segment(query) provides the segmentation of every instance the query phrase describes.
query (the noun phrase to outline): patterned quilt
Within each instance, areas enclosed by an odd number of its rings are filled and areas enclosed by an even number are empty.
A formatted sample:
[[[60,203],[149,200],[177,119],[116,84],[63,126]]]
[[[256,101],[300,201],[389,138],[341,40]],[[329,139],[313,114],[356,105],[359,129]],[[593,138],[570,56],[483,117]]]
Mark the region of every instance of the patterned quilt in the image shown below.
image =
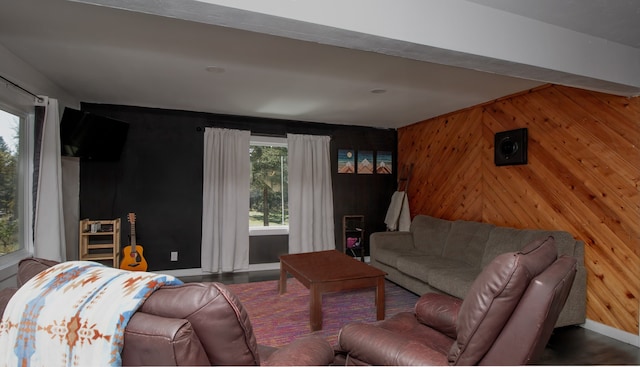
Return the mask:
[[[163,285],[182,284],[174,277],[144,272],[132,272],[108,267],[90,261],[69,261],[54,266],[38,274],[21,287],[11,299],[0,321],[0,366],[121,366],[120,354],[123,346],[124,330],[131,316],[153,291]]]

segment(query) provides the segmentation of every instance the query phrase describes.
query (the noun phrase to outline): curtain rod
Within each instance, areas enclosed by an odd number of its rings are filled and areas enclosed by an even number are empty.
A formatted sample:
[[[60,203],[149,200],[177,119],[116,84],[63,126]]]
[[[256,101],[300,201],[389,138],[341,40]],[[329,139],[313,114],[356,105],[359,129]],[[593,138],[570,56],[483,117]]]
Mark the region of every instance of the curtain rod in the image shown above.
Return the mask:
[[[0,75],[0,79],[4,80],[7,83],[15,88],[19,89],[21,91],[34,97],[39,103],[44,102],[43,98],[33,93],[19,85],[11,81],[4,77],[5,76]]]

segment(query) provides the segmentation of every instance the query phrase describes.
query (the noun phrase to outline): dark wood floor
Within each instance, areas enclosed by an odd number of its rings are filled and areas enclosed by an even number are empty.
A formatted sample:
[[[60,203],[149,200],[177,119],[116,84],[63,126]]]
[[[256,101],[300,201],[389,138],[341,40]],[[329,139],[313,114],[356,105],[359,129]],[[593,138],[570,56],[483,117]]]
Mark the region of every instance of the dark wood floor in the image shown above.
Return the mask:
[[[578,326],[556,328],[542,357],[537,363],[541,365],[640,365],[640,348],[631,345]],[[279,278],[279,270],[217,274],[211,275],[179,278],[185,282],[203,282],[212,281],[229,284],[274,280]]]

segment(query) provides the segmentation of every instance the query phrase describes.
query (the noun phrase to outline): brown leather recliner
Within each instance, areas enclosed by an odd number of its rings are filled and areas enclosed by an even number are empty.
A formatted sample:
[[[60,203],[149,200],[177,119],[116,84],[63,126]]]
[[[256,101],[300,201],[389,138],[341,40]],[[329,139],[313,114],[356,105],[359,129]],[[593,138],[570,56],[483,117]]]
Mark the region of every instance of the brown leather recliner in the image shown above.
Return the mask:
[[[534,241],[518,252],[499,255],[478,276],[464,300],[441,294],[432,293],[423,295],[415,305],[415,311],[397,314],[387,319],[373,324],[353,323],[342,327],[339,336],[335,364],[373,365],[522,365],[534,362],[542,353],[550,337],[559,314],[566,300],[576,273],[576,259],[568,256],[557,257],[557,252],[553,236],[542,240]]]
[[[188,283],[183,285],[161,287],[151,295],[131,318],[125,330],[123,350],[121,354],[123,365],[328,365],[334,360],[334,352],[332,346],[325,340],[319,337],[303,337],[279,349],[258,345],[247,312],[237,298],[225,285],[218,283]],[[20,261],[17,277],[19,287],[41,271],[57,263],[42,259],[30,258]],[[17,288],[8,288],[0,291],[0,316],[11,296],[16,292]]]

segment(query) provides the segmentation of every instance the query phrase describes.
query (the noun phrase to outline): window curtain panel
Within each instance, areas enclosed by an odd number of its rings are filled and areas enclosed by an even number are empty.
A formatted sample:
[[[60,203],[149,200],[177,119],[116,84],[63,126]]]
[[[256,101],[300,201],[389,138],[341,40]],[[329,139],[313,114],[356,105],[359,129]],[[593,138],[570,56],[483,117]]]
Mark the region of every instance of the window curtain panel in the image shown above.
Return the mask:
[[[298,253],[335,249],[335,243],[334,222],[330,156],[330,136],[317,136],[288,134],[288,180],[289,228],[289,253]]]
[[[204,136],[203,199],[203,211],[201,257],[202,270],[206,272],[229,272],[248,269],[249,263],[249,227],[250,159],[249,155],[250,143],[250,132],[237,130],[206,128]]]
[[[62,194],[62,181],[60,131],[60,118],[57,99],[42,97],[42,101],[36,105],[35,110],[34,187],[34,222],[33,227],[34,247],[33,256],[59,261],[66,261],[65,233]]]

